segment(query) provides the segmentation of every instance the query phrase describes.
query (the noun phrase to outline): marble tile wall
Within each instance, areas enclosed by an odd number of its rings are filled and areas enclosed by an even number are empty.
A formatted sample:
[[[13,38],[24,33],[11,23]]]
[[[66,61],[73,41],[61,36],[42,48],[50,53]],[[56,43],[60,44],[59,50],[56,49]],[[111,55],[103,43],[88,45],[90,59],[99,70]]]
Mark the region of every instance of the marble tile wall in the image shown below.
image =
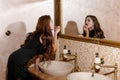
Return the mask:
[[[60,38],[59,43],[60,41],[59,46],[59,51],[61,54],[64,46],[65,45],[66,45],[68,50],[71,50],[72,55],[73,54],[77,53],[78,57],[77,59],[77,63],[80,69],[80,71],[84,71],[91,72],[92,64],[94,63],[95,53],[98,52],[101,58],[102,57],[103,57],[106,65],[114,65],[117,61],[118,67],[118,79],[120,79],[120,49],[113,47],[108,46],[100,45],[89,43],[88,43],[77,41],[70,40],[66,39]],[[110,69],[106,68],[102,68],[99,73],[102,74],[107,73],[113,70],[113,68]],[[114,75],[115,74],[109,74],[111,75],[106,75],[109,77],[113,79]]]
[[[4,34],[0,39],[0,80],[5,80],[6,72],[7,71],[6,68],[7,64],[6,66],[8,60],[8,56],[14,51],[19,48],[20,48],[20,45],[23,44],[26,37],[26,28],[24,23],[20,21],[13,23],[6,27],[6,32],[5,30]],[[7,32],[8,29],[11,33],[8,37],[5,33]]]
[[[40,16],[45,14],[50,15],[54,20],[54,9],[53,9],[54,0],[36,0],[37,1],[35,2],[32,0],[28,0],[28,4],[26,1],[27,0],[18,0],[20,1],[16,0],[0,0],[0,15],[1,13],[0,18],[0,80],[5,80],[6,70],[6,66],[8,58],[9,55],[14,51],[19,48],[22,43],[23,45],[24,39],[25,41],[26,35],[27,33],[33,31],[35,28],[37,20]],[[6,36],[5,33],[8,30],[12,31],[11,32],[10,36]],[[32,1],[34,2],[30,2]],[[22,26],[21,24],[22,22]],[[16,2],[17,1],[19,2]],[[27,4],[24,4],[25,3]]]

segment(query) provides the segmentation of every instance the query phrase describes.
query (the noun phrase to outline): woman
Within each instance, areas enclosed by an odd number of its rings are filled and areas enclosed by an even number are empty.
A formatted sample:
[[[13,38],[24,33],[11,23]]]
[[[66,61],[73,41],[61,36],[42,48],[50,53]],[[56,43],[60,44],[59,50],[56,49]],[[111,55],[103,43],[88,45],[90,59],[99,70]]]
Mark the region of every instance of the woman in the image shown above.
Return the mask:
[[[32,78],[27,68],[27,66],[26,66],[30,59],[34,57],[34,56],[39,54],[43,55],[45,61],[46,60],[50,60],[52,56],[50,56],[54,53],[55,53],[57,46],[56,48],[57,44],[57,34],[59,33],[60,29],[60,27],[59,26],[55,28],[54,36],[53,38],[52,31],[53,29],[54,31],[54,26],[52,21],[49,15],[43,15],[45,16],[41,16],[38,21],[36,28],[36,30],[29,35],[25,41],[24,45],[22,45],[22,47],[14,52],[9,56],[7,68],[8,68],[8,71],[7,80],[32,80]],[[38,65],[38,63],[39,59],[36,60],[36,65]],[[38,68],[38,66],[35,67]]]
[[[103,30],[100,28],[100,25],[96,17],[92,15],[87,15],[89,16],[86,16],[85,20],[85,24],[83,28],[83,36],[87,37],[98,38],[102,39],[105,38]]]

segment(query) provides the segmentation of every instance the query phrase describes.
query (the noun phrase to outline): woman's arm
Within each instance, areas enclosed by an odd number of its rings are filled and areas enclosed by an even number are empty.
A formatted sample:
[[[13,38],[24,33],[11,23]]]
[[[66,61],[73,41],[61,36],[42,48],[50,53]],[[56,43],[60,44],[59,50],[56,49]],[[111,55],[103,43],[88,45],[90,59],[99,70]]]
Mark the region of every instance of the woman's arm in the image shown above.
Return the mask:
[[[35,68],[32,68],[30,69],[29,67],[29,69],[31,72],[32,73],[38,77],[43,80],[66,80],[66,77],[63,77],[51,76],[47,74],[46,74],[39,69],[40,55],[37,59],[36,57]],[[30,70],[32,69],[34,70]]]
[[[36,71],[39,71],[39,67],[40,59],[39,57],[37,58],[36,58],[35,62],[35,66],[34,66]]]
[[[57,36],[60,31],[60,26],[58,26],[55,28],[54,37],[53,49],[54,53],[57,49],[58,43],[58,38],[57,40],[58,37]]]

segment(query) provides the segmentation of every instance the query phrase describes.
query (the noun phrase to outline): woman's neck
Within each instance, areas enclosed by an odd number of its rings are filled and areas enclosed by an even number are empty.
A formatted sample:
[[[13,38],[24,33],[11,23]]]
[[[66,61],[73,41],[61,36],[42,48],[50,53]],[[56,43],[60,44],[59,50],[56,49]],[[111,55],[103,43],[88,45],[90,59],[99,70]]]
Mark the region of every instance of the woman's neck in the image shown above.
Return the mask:
[[[94,26],[93,26],[89,28],[89,31],[92,31],[94,28]]]

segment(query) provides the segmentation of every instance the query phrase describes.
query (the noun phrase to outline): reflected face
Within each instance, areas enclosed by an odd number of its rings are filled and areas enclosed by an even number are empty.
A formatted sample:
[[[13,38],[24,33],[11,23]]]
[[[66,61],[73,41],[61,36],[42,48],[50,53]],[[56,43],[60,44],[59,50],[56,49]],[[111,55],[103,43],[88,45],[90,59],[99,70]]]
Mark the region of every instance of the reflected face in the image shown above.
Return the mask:
[[[50,29],[53,30],[54,30],[54,25],[52,20],[50,20]]]
[[[86,24],[88,28],[94,27],[94,23],[92,19],[89,17],[87,17],[85,22],[85,26]]]

